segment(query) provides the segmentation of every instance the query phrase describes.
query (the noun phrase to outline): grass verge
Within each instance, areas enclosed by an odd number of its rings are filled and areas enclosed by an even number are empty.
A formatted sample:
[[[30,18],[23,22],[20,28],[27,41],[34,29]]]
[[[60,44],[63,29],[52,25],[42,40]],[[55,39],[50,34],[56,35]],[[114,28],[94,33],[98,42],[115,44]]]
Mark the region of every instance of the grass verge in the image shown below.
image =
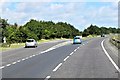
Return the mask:
[[[0,51],[8,51],[8,50],[20,48],[25,46],[25,43],[14,43],[13,45],[12,43],[10,47],[0,47]],[[56,40],[62,40],[62,39],[65,40],[65,38],[59,38],[61,39],[56,38],[57,39],[49,39],[45,40],[47,39],[42,39],[38,41],[38,44],[46,42],[48,42]]]
[[[120,49],[120,34],[116,34],[118,35],[112,35],[111,39],[110,37],[110,42],[114,45],[119,49]]]

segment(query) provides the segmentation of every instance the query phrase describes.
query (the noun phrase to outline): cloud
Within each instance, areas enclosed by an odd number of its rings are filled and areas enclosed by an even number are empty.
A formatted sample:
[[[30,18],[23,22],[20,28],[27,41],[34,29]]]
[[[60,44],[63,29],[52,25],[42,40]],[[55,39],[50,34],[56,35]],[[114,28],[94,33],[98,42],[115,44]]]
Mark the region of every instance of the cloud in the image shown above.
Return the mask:
[[[53,4],[49,7],[54,10],[63,8],[63,5],[61,4]]]
[[[117,7],[114,2],[100,2],[102,3],[91,2],[85,3],[87,2],[7,2],[6,4],[2,6],[3,11],[2,12],[2,18],[8,19],[11,24],[12,22],[12,24],[16,22],[20,25],[26,24],[24,23],[30,20],[28,19],[34,18],[32,19],[43,20],[47,20],[45,21],[51,20],[56,22],[60,21],[67,22],[73,25],[77,28],[81,30],[83,30],[87,25],[94,24],[102,26],[102,25],[109,26],[117,26],[117,19],[118,15],[117,11],[118,11]]]

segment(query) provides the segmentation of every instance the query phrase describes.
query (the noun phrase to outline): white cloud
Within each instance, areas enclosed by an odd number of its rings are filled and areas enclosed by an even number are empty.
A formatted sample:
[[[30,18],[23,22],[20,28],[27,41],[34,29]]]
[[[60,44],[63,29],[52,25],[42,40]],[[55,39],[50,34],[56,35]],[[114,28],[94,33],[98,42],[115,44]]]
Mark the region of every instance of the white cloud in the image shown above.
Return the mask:
[[[56,9],[60,9],[64,6],[61,4],[53,4],[49,7],[51,7],[51,9],[56,10]]]
[[[98,0],[101,2],[119,2],[119,0]]]
[[[4,8],[3,15],[2,17],[7,19],[13,24],[15,22],[17,22],[19,24],[25,24],[29,19],[34,18],[32,19],[43,20],[51,20],[56,22],[60,21],[67,22],[74,25],[77,28],[79,28],[83,30],[86,25],[94,24],[103,25],[108,25],[108,26],[113,24],[114,26],[117,25],[117,10],[115,3],[112,4],[114,5],[105,6],[107,5],[97,7],[94,5],[90,6],[85,3],[68,2],[63,3],[57,2],[58,3],[52,2],[54,3],[42,2],[18,2],[18,3],[13,3],[15,4],[16,4],[14,9],[13,7],[12,11],[9,7],[10,6],[12,6],[8,4],[14,4],[12,3],[5,4],[3,7]]]
[[[7,18],[9,23],[10,21],[13,25],[15,22],[20,23],[22,19],[22,18],[26,17],[26,13],[22,12],[21,13],[19,12],[15,12],[11,10],[8,8],[3,12],[1,13],[3,14],[2,17],[4,17],[6,20]]]

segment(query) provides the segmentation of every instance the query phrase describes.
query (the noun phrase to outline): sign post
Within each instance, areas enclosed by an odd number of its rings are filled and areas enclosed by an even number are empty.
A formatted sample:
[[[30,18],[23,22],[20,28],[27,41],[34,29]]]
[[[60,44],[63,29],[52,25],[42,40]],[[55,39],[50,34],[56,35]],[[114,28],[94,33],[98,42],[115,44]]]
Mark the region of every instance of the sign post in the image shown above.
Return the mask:
[[[6,43],[6,37],[3,38],[3,43]]]

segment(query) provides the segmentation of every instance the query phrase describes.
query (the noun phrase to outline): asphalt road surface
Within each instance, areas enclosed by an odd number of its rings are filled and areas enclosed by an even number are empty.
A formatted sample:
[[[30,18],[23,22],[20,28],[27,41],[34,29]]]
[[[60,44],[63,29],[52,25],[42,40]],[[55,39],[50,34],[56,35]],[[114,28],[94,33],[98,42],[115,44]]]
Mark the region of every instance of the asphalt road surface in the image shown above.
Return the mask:
[[[111,79],[110,78],[114,79],[114,80],[118,78],[119,70],[118,63],[118,59],[119,59],[117,50],[114,50],[109,42],[108,38],[104,38],[98,37],[99,38],[95,38],[84,41],[83,42],[82,44],[76,44],[74,45],[70,42],[66,44],[67,43],[63,43],[64,42],[66,41],[60,41],[49,43],[42,44],[37,48],[35,49],[31,48],[25,49],[27,48],[22,48],[15,50],[7,52],[4,52],[7,54],[3,54],[3,64],[4,64],[0,69],[2,69],[2,77],[5,78],[41,78],[45,79],[64,78],[80,78],[78,79],[87,78],[107,78]],[[62,43],[63,46],[53,48],[49,48],[51,47],[60,43]],[[23,57],[23,55],[28,56],[30,57]],[[43,51],[47,49],[49,50],[45,51]],[[108,56],[107,54],[108,52]],[[109,57],[110,55],[110,59]]]

